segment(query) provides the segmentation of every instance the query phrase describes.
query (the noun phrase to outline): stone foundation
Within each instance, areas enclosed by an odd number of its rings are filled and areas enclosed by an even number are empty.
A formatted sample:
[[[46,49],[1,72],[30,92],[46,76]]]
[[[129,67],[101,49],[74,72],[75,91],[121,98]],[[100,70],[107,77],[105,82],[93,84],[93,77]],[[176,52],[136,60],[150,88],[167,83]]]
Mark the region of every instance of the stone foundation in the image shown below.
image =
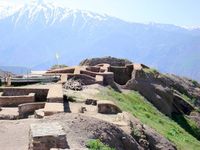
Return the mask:
[[[31,114],[32,114],[36,111],[35,110],[39,109],[44,108],[45,104],[44,102],[39,102],[35,103],[31,103],[21,104],[18,106],[19,118],[24,118]]]
[[[39,102],[43,102],[47,100],[47,96],[49,89],[41,88],[27,88],[15,87],[11,87],[9,88],[0,88],[0,92],[3,92],[3,95],[1,96],[15,96],[28,95],[30,93],[35,93],[35,101]]]
[[[35,101],[35,93],[31,93],[27,95],[15,96],[0,96],[0,106],[3,107],[16,107],[21,104],[26,103],[30,103]]]
[[[66,138],[66,135],[62,127],[59,123],[55,122],[51,123],[49,122],[47,123],[31,124],[30,128],[29,137],[29,150],[49,150],[52,148],[60,148],[62,149],[69,148]]]

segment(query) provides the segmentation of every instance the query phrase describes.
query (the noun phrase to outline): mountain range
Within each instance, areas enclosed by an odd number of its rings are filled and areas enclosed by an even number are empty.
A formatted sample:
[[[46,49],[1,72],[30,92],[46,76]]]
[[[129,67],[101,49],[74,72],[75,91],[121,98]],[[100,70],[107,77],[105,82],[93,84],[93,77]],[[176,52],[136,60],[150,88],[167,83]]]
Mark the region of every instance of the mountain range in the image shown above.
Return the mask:
[[[37,2],[33,2],[25,5],[17,6],[0,3],[0,54],[1,52],[0,66],[24,66],[33,69],[46,69],[56,63],[71,65],[79,64],[77,63],[84,58],[107,56],[123,57],[136,62],[144,63],[161,71],[175,74],[192,78],[196,80],[200,81],[200,28],[187,28],[166,24],[150,23],[148,24],[128,22],[120,19],[103,14],[99,14],[83,10],[76,10],[67,8],[56,4],[39,1]],[[57,61],[55,55],[60,56]]]

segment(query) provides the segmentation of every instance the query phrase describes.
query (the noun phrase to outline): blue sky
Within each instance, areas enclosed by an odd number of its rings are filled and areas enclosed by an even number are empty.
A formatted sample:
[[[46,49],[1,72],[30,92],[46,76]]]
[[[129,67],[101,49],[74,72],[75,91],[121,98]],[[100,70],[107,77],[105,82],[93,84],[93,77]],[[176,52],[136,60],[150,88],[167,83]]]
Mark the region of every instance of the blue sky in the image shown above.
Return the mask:
[[[200,26],[200,0],[45,0],[48,1],[53,1],[61,4],[66,6],[67,7],[88,10],[99,13],[105,13],[109,15],[117,17],[127,21],[134,22],[148,23],[151,22],[161,23],[172,24],[183,26]],[[0,0],[1,1],[18,2],[16,3],[30,2],[30,0]]]

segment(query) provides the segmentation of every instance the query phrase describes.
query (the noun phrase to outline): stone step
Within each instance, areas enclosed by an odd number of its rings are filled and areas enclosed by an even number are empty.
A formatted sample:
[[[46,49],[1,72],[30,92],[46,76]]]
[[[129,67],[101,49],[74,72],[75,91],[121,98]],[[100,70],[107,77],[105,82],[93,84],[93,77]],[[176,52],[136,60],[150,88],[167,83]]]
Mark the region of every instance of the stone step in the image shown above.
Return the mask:
[[[63,103],[46,103],[44,109],[43,109],[45,117],[46,116],[53,115],[53,114],[60,113],[64,112],[64,107]]]

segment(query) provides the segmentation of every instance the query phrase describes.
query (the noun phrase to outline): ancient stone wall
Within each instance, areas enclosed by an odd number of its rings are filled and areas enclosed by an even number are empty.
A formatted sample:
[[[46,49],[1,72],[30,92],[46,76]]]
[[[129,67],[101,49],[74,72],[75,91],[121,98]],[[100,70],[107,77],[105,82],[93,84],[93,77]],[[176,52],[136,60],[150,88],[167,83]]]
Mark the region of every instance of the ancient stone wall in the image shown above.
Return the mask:
[[[122,67],[118,67],[112,66],[110,67],[110,71],[114,73],[114,81],[119,84],[121,85],[125,85],[126,84],[128,80],[130,80],[132,76],[133,66],[134,65],[130,65],[128,66]]]
[[[49,150],[52,148],[57,148],[64,149],[69,148],[67,141],[65,132],[64,132],[63,128],[59,123],[55,122],[46,122],[48,123],[31,124],[30,128],[29,137],[29,150]]]
[[[90,66],[86,68],[86,70],[94,72],[100,72],[100,67],[96,66]]]
[[[86,70],[82,70],[81,69],[80,74],[83,74],[88,75],[92,77],[97,77],[95,76],[99,74],[99,73]]]
[[[68,74],[67,80],[68,78],[68,80],[73,78],[75,80],[79,79],[86,85],[88,85],[96,83],[96,79],[95,78],[88,75],[82,74]]]
[[[113,83],[114,79],[114,76],[112,72],[108,72],[102,73],[93,72],[89,71],[81,70],[80,73],[83,74],[91,76],[96,78],[97,75],[102,76],[103,76],[103,84],[106,85],[110,85],[108,84]]]
[[[40,89],[24,88],[16,88],[13,87],[9,88],[0,88],[0,92],[3,92],[3,96],[13,96],[28,95],[30,93],[35,93],[35,101],[40,102],[45,101],[47,100],[47,96],[49,89]]]
[[[26,103],[30,103],[35,101],[35,94],[33,93],[28,94],[30,95],[13,96],[0,96],[0,106],[3,107],[12,107],[16,106],[15,107],[19,105],[20,104]]]
[[[33,113],[34,113],[35,110],[44,108],[45,104],[45,102],[38,102],[36,103],[32,103],[20,104],[18,107],[19,116],[20,118],[24,118]]]

